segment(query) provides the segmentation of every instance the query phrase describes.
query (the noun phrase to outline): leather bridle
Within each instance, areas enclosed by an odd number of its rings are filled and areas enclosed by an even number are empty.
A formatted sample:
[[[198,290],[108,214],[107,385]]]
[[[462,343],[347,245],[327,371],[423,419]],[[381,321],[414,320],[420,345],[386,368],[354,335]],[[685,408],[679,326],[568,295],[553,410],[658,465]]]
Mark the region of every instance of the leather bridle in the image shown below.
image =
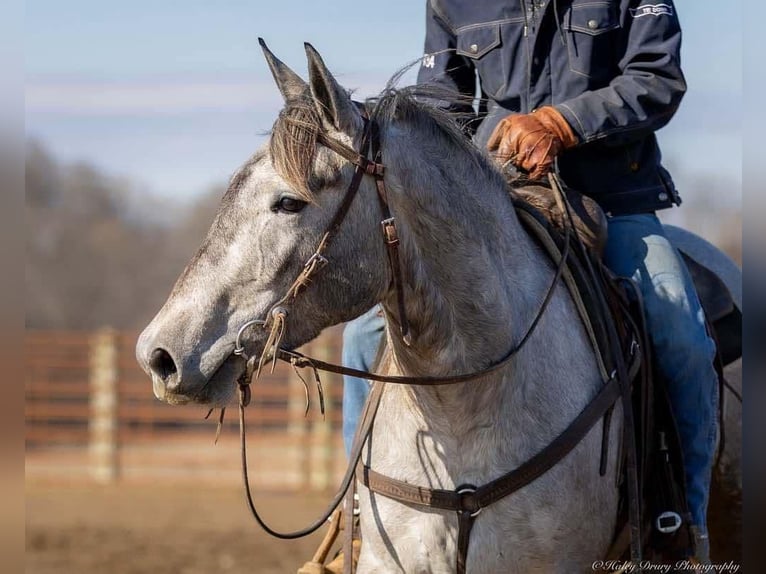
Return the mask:
[[[256,521],[270,535],[283,539],[294,539],[306,536],[318,530],[347,496],[347,561],[351,563],[350,534],[353,529],[352,507],[355,475],[371,490],[406,503],[456,511],[459,519],[457,573],[464,573],[471,525],[481,509],[521,488],[551,468],[576,446],[598,420],[609,415],[616,400],[625,397],[625,380],[628,386],[640,364],[640,354],[636,348],[630,365],[605,382],[596,396],[572,423],[543,450],[516,469],[483,486],[461,485],[453,491],[422,488],[382,476],[360,462],[363,447],[370,435],[385,384],[399,384],[435,386],[462,383],[482,378],[503,368],[518,354],[535,331],[550,302],[567,263],[570,241],[570,226],[566,226],[564,247],[552,281],[537,313],[521,339],[499,360],[484,369],[467,374],[433,377],[391,376],[368,372],[328,363],[279,347],[280,337],[273,334],[285,325],[286,305],[295,300],[316,274],[330,263],[324,254],[337,234],[350,209],[365,175],[374,179],[382,215],[381,224],[397,301],[398,320],[403,341],[409,345],[412,337],[405,311],[401,265],[399,259],[399,238],[395,219],[390,210],[384,176],[379,128],[375,118],[365,118],[360,153],[320,131],[317,141],[356,166],[344,196],[318,246],[284,296],[271,307],[266,319],[248,321],[239,329],[233,353],[246,359],[246,370],[238,380],[242,472],[248,506]],[[363,378],[375,381],[363,411],[352,446],[348,465],[340,486],[325,512],[309,526],[293,532],[276,532],[264,522],[255,508],[249,484],[246,445],[245,407],[250,403],[250,383],[257,377],[268,351],[270,360],[282,360],[297,368],[311,368],[319,381],[317,370]],[[257,365],[256,357],[247,355],[241,340],[244,330],[256,324],[266,327],[272,323],[272,334]],[[552,186],[562,201],[566,201],[554,174],[551,178]],[[602,444],[602,458],[607,450]],[[606,432],[602,441],[609,441]]]
[[[396,294],[398,321],[402,338],[406,345],[411,345],[412,336],[406,314],[399,250],[400,241],[395,217],[391,213],[385,181],[385,167],[382,163],[379,128],[376,120],[364,117],[364,129],[360,148],[365,153],[359,153],[323,132],[317,134],[318,142],[332,150],[355,166],[354,174],[341,202],[315,250],[304,265],[303,269],[282,298],[272,305],[265,320],[257,319],[246,322],[238,330],[233,353],[248,360],[242,341],[243,332],[252,325],[268,326],[277,316],[287,316],[286,305],[295,300],[316,274],[330,263],[324,254],[338,232],[350,209],[365,174],[374,178],[382,216],[381,225],[392,277],[392,286]],[[422,385],[444,385],[460,383],[480,378],[503,368],[523,347],[534,332],[549,305],[568,260],[569,251],[570,225],[565,230],[565,243],[561,258],[539,310],[522,337],[503,357],[485,369],[461,375],[429,377],[386,376],[332,364],[308,357],[298,352],[274,347],[270,359],[280,359],[298,368],[308,367],[313,369],[363,378],[386,383]],[[248,377],[241,377],[239,381],[240,387],[249,385]],[[552,183],[561,196],[558,180],[553,176]]]

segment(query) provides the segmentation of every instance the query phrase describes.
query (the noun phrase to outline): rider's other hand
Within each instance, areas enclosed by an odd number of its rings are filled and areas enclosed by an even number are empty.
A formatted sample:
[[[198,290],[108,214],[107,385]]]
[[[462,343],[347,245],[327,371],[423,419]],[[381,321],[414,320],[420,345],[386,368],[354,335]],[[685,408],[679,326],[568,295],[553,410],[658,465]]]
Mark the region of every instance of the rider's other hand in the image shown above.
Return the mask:
[[[505,117],[498,123],[487,144],[488,150],[494,153],[498,162],[504,164],[509,160],[516,166],[529,173],[530,180],[541,179],[552,167],[554,159],[562,150],[575,146],[578,142],[577,137],[564,117],[553,107],[545,106],[529,114],[516,114]]]

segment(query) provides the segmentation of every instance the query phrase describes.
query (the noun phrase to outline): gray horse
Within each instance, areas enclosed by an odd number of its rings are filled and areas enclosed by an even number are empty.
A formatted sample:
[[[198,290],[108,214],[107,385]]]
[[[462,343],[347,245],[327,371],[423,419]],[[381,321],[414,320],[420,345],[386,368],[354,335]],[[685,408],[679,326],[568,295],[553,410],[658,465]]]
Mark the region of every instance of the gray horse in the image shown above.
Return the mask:
[[[415,89],[389,90],[366,108],[378,121],[390,205],[398,223],[406,311],[413,335],[409,346],[402,341],[397,324],[397,303],[380,229],[380,211],[373,181],[365,177],[349,212],[327,254],[328,264],[289,306],[282,348],[294,348],[316,337],[324,328],[352,319],[379,302],[387,319],[388,374],[443,376],[480,370],[501,358],[521,338],[540,307],[555,270],[547,257],[521,228],[501,174],[485,154],[471,145],[447,116],[415,97]],[[246,365],[232,353],[238,329],[251,318],[264,318],[301,272],[339,204],[353,173],[353,165],[317,141],[318,133],[358,150],[364,125],[363,112],[328,71],[318,53],[308,46],[309,82],[305,82],[267,52],[267,56],[285,103],[268,142],[235,174],[203,246],[179,278],[167,301],[138,340],[137,359],[152,378],[155,396],[169,403],[227,404]],[[386,386],[366,455],[367,465],[387,476],[425,487],[453,489],[461,483],[484,484],[520,465],[550,443],[592,399],[602,383],[589,340],[566,288],[559,285],[533,336],[508,367],[482,379],[446,387]],[[548,572],[566,574],[591,571],[591,562],[605,554],[614,530],[618,496],[615,481],[620,425],[612,424],[606,477],[598,475],[602,427],[597,424],[571,453],[536,481],[481,512],[472,531],[467,564],[471,574]],[[455,570],[457,520],[454,512],[417,508],[374,495],[360,487],[362,546],[358,572],[448,573]],[[250,329],[243,338],[249,355],[261,353],[268,335],[263,329]]]

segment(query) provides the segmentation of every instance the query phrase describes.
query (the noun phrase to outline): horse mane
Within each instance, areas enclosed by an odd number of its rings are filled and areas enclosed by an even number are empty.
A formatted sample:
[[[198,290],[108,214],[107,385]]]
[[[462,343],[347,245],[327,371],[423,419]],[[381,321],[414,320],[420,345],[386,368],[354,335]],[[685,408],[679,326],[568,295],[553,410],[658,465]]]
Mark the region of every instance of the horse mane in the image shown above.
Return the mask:
[[[458,147],[477,167],[488,174],[500,174],[492,161],[474,145],[467,133],[467,125],[475,119],[475,115],[464,110],[472,110],[472,100],[453,91],[431,84],[425,84],[400,87],[394,85],[401,75],[399,71],[389,82],[382,92],[360,104],[370,118],[378,122],[383,133],[385,125],[398,121],[416,125],[421,129],[429,130],[431,136]],[[272,129],[269,150],[275,170],[295,191],[304,201],[313,202],[324,178],[316,172],[316,161],[319,133],[326,130],[308,88],[298,97],[290,100],[279,114]]]
[[[472,107],[473,100],[447,89],[434,84],[418,84],[398,88],[391,84],[392,79],[380,95],[367,99],[365,105],[370,116],[378,121],[382,126],[395,121],[401,121],[411,124],[416,124],[422,129],[429,130],[434,137],[444,138],[445,142],[455,144],[475,160],[482,161],[483,156],[471,141],[469,133],[469,124],[476,119]]]

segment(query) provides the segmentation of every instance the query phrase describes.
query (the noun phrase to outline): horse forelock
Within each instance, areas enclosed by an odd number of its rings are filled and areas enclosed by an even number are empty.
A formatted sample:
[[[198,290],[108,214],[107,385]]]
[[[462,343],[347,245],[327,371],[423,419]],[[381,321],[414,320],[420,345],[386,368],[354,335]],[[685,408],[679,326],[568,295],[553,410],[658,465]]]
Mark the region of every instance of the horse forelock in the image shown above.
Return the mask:
[[[303,98],[289,102],[281,112],[274,124],[269,145],[269,151],[274,169],[303,200],[312,202],[316,199],[310,184],[314,170],[317,146],[317,136],[323,128],[321,120],[309,95]]]

